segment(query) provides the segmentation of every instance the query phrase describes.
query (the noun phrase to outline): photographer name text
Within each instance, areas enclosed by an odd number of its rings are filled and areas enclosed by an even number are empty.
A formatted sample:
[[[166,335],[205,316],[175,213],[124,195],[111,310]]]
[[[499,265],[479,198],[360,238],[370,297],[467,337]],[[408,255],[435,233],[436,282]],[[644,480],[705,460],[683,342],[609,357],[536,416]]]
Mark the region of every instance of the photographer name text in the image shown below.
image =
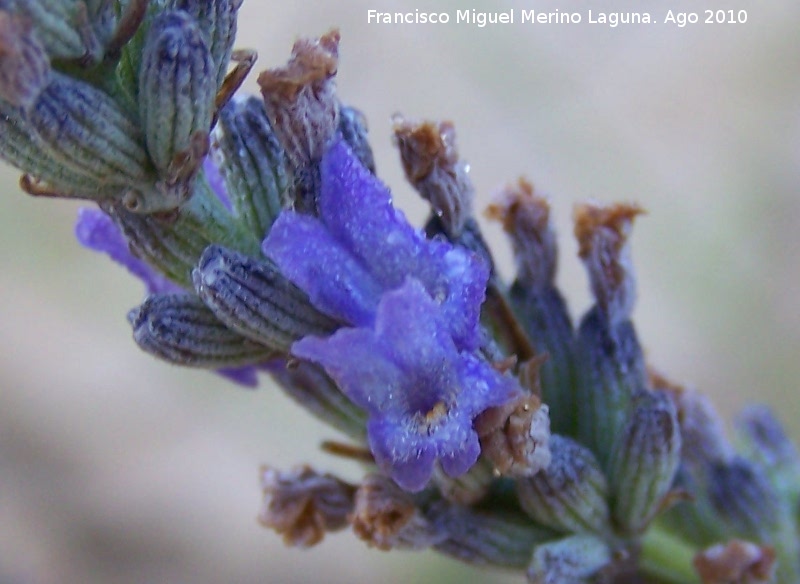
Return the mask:
[[[693,12],[685,12],[666,10],[660,14],[648,12],[607,12],[592,10],[571,12],[558,10],[545,12],[534,10],[524,10],[510,9],[505,11],[489,12],[467,9],[448,12],[431,12],[419,10],[399,12],[386,12],[370,9],[367,12],[367,24],[376,25],[445,25],[452,24],[472,26],[483,28],[491,26],[523,24],[524,25],[569,25],[584,24],[601,25],[614,28],[620,26],[650,24],[665,24],[682,28],[690,25],[707,24],[715,25],[732,24],[746,24],[748,16],[746,10],[728,9],[713,10],[709,9]]]

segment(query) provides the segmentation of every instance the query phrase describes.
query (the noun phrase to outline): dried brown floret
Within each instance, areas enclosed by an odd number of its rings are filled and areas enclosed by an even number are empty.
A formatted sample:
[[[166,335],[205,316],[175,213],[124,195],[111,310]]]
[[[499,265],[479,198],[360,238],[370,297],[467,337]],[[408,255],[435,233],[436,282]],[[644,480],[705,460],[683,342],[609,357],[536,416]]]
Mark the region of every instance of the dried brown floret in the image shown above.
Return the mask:
[[[264,504],[259,518],[259,522],[283,535],[284,543],[294,547],[310,547],[320,542],[326,533],[343,529],[347,524],[347,515],[353,511],[353,496],[357,488],[328,474],[320,474],[307,466],[299,467],[290,472],[280,472],[270,467],[264,466],[261,472],[261,481],[264,494]]]
[[[381,475],[371,474],[365,478],[355,495],[355,508],[349,519],[356,535],[370,546],[383,550],[400,548],[405,549],[423,549],[435,543],[441,538],[434,527],[425,517],[410,494],[402,490],[390,479]]]
[[[393,118],[395,142],[399,149],[403,166],[407,179],[430,204],[441,220],[450,237],[456,237],[461,234],[467,221],[472,215],[473,187],[467,175],[468,167],[459,157],[455,142],[455,127],[450,121],[437,122],[407,120],[398,114]]]
[[[750,542],[739,540],[733,540],[725,544],[717,544],[706,549],[696,555],[693,562],[696,570],[704,584],[751,584],[771,582],[773,577],[776,564],[776,557],[773,548],[766,546],[759,546]]]

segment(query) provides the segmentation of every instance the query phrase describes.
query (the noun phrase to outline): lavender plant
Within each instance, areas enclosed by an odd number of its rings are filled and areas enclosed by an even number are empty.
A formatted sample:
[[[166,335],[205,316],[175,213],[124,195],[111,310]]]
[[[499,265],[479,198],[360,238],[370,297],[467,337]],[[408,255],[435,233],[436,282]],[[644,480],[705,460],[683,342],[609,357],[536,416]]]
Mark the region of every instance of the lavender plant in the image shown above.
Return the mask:
[[[474,213],[474,192],[450,123],[394,119],[394,136],[405,175],[432,210],[424,230],[410,225],[377,175],[362,114],[340,100],[336,87],[339,32],[297,42],[286,66],[259,74],[261,97],[233,95],[255,60],[251,52],[233,50],[239,0],[0,0],[0,155],[24,173],[20,184],[30,195],[92,200],[97,205],[80,211],[75,235],[84,246],[107,254],[144,282],[148,297],[127,315],[137,344],[146,352],[174,364],[212,370],[243,386],[257,386],[259,375],[268,375],[294,400],[344,436],[325,449],[362,462],[365,476],[357,485],[307,467],[261,470],[264,505],[259,519],[296,547],[320,543],[326,533],[351,528],[356,536],[377,549],[433,549],[468,563],[514,569],[534,583],[623,582],[799,582],[798,509],[800,462],[793,446],[768,408],[750,408],[739,417],[736,447],[724,435],[719,417],[705,397],[669,381],[647,365],[631,317],[637,291],[628,240],[639,206],[584,204],[574,210],[575,231],[595,305],[574,325],[555,282],[557,247],[548,204],[524,179],[507,187],[486,211],[508,233],[518,266],[513,283],[501,281]]]

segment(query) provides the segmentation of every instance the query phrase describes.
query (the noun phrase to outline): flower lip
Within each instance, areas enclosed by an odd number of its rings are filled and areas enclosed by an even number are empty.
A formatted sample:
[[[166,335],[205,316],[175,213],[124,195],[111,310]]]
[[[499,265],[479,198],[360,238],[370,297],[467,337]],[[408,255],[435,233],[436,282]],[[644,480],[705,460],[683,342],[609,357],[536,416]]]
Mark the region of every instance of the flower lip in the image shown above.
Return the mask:
[[[427,484],[435,464],[438,460],[447,474],[456,476],[468,470],[478,458],[481,446],[471,423],[478,414],[490,407],[504,403],[521,391],[513,378],[503,376],[478,355],[458,350],[437,304],[428,294],[421,282],[409,276],[402,287],[384,294],[377,309],[374,326],[340,329],[328,338],[306,337],[292,345],[293,355],[321,364],[349,399],[369,413],[368,440],[378,465],[406,490],[418,491]]]

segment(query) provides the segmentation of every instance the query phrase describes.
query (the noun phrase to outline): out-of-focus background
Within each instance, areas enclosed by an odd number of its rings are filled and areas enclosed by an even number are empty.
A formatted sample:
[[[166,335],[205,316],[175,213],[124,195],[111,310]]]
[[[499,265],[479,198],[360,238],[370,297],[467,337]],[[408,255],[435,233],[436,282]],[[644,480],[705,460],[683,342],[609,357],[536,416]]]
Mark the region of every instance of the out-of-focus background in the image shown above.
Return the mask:
[[[572,204],[585,199],[638,201],[650,212],[636,224],[633,241],[641,294],[634,317],[650,361],[674,379],[711,393],[728,420],[748,400],[771,403],[797,439],[800,351],[800,5],[789,0],[722,2],[623,0],[590,3],[596,11],[650,11],[659,22],[668,11],[747,10],[747,24],[643,25],[520,25],[479,28],[468,25],[367,25],[367,10],[397,11],[516,10],[526,9],[588,12],[589,3],[374,0],[283,2],[246,0],[241,13],[239,46],[258,49],[258,70],[283,64],[296,37],[320,35],[333,25],[341,28],[340,96],[367,114],[379,172],[410,217],[421,222],[425,209],[404,181],[390,137],[391,114],[455,121],[461,154],[470,161],[481,209],[497,188],[523,174],[552,199],[561,242],[560,281],[576,317],[586,309],[590,298],[570,230]],[[12,584],[180,582],[457,582],[476,573],[432,554],[386,553],[368,550],[348,532],[333,536],[311,551],[291,550],[255,522],[259,508],[258,467],[264,461],[285,468],[304,461],[357,480],[359,469],[318,453],[319,441],[334,437],[265,381],[258,392],[241,391],[215,375],[167,366],[136,350],[124,314],[142,299],[142,286],[105,258],[81,249],[71,235],[77,204],[28,198],[18,190],[16,171],[0,168],[0,510],[0,582]],[[499,228],[486,226],[504,274],[511,275],[511,259]],[[518,582],[519,578],[483,572],[484,582]],[[245,89],[256,91],[254,74]]]

